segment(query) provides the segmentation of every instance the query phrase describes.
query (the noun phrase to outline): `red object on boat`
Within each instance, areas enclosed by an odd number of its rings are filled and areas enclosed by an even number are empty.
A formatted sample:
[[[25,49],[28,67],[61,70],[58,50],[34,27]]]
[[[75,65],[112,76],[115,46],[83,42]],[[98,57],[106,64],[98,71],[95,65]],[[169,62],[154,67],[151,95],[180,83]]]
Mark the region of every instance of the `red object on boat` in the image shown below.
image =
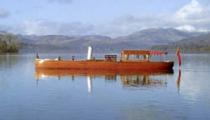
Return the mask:
[[[177,54],[179,66],[181,66],[182,62],[182,60],[181,53],[179,48],[177,48],[176,54]]]

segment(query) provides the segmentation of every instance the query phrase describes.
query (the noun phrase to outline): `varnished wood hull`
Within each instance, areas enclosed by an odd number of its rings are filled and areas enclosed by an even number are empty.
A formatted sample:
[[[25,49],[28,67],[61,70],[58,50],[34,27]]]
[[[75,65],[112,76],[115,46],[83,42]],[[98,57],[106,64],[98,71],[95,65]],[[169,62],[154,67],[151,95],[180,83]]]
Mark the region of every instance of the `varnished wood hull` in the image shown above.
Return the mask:
[[[160,75],[169,74],[173,74],[173,70],[156,71],[145,71],[141,70],[143,71],[137,70],[139,71],[133,70],[128,70],[130,71],[123,70],[125,71],[121,70],[120,71],[110,70],[84,70],[78,69],[74,70],[66,69],[36,69],[35,72],[36,76],[44,75],[47,76],[73,76],[71,75],[78,76],[98,76],[115,75]]]
[[[60,61],[56,60],[48,60],[36,59],[35,61],[35,65],[36,69],[65,69],[80,70],[78,69],[87,70],[105,70],[124,71],[134,70],[155,71],[163,71],[172,70],[173,68],[174,62],[170,61],[165,62],[161,61],[118,61],[114,62],[108,61],[99,60],[81,61],[61,60]]]

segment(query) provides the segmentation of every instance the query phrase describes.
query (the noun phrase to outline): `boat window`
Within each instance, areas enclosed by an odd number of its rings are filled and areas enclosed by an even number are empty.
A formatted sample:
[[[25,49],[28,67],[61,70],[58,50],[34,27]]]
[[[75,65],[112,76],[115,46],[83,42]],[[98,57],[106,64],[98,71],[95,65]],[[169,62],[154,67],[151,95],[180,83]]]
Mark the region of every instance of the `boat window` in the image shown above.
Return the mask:
[[[108,61],[117,61],[117,55],[105,55],[105,60]]]

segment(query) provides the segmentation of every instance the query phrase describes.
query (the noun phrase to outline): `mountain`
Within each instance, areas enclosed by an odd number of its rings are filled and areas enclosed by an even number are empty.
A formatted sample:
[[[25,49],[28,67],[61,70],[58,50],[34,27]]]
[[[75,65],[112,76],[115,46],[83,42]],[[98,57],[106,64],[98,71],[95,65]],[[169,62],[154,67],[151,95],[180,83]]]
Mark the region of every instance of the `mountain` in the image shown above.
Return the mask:
[[[127,36],[120,37],[116,38],[116,41],[129,41],[134,43],[138,43],[140,45],[150,47],[148,46],[158,45],[162,45],[167,44],[178,41],[182,39],[191,37],[200,35],[202,33],[195,33],[185,32],[170,28],[165,29],[163,28],[156,28],[152,29],[148,29],[136,32]]]
[[[8,33],[5,31],[0,31],[0,35],[4,35]]]
[[[112,39],[110,37],[97,35],[78,36],[73,36],[55,35],[36,36],[30,36],[18,35],[18,38],[22,40],[22,51],[25,52],[29,51],[34,52],[59,52],[59,51],[63,52],[68,51],[75,52],[79,52],[86,51],[87,47],[87,46],[92,45],[94,48],[97,44],[98,47],[96,49],[103,45],[104,44],[110,43]]]
[[[171,51],[174,51],[177,47],[181,48],[182,51],[188,53],[205,53],[210,52],[210,33],[207,33],[199,36],[187,38],[170,44],[166,45],[153,46],[152,48],[155,49]]]
[[[22,51],[25,52],[29,51],[36,52],[56,52],[61,51],[61,52],[65,51],[70,52],[86,52],[86,50],[89,45],[93,46],[95,52],[118,52],[122,50],[123,49],[141,49],[148,48],[154,45],[165,45],[184,39],[196,36],[201,35],[201,33],[193,33],[185,32],[174,29],[169,28],[169,29],[158,28],[156,29],[150,29],[142,30],[126,36],[121,36],[116,38],[112,38],[107,36],[97,35],[75,36],[52,35],[38,36],[30,36],[18,35],[18,39],[22,39]]]

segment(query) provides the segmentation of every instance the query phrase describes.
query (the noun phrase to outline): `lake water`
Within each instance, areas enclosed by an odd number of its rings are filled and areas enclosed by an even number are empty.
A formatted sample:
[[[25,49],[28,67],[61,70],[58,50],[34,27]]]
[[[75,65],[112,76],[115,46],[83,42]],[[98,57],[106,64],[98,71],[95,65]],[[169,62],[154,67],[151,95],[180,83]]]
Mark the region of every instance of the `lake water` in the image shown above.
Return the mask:
[[[71,120],[75,119],[80,120],[111,120],[115,119],[126,120],[150,120],[157,119],[162,120],[185,119],[193,120],[194,119],[210,119],[210,55],[206,54],[192,55],[183,55],[183,65],[180,72],[176,62],[174,68],[174,73],[169,73],[150,75],[135,74],[133,75],[119,75],[114,73],[104,74],[90,75],[75,73],[62,73],[62,71],[43,71],[36,73],[34,66],[34,55],[28,54],[30,55],[0,55],[0,120]],[[40,57],[48,57],[53,58],[57,56],[53,54],[49,55],[44,54]],[[169,55],[169,58],[176,61],[175,55]],[[71,55],[62,54],[61,56],[65,56],[67,58],[71,58]],[[83,55],[74,55],[78,58],[83,58]]]

